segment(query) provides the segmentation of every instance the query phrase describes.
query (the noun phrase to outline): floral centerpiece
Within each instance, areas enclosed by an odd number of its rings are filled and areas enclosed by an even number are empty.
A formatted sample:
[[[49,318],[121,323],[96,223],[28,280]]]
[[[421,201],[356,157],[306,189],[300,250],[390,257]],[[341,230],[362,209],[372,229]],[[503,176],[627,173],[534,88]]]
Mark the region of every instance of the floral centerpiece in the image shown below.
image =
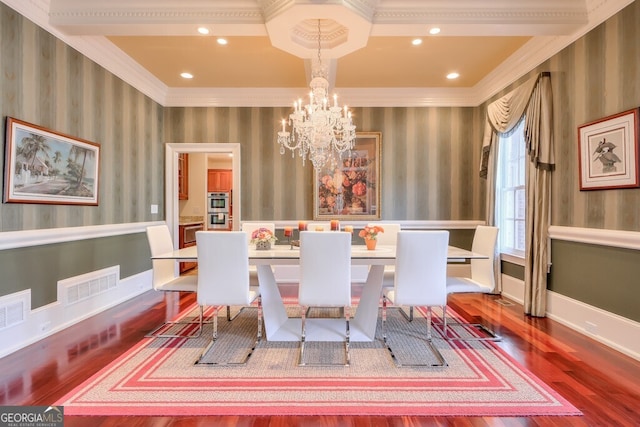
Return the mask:
[[[384,232],[383,227],[376,225],[366,225],[359,233],[359,237],[364,239],[368,249],[375,249],[377,238],[378,233]]]
[[[272,231],[267,228],[258,228],[252,232],[251,237],[250,243],[255,244],[257,250],[267,250],[271,248],[271,244],[276,242],[277,238],[275,236]]]

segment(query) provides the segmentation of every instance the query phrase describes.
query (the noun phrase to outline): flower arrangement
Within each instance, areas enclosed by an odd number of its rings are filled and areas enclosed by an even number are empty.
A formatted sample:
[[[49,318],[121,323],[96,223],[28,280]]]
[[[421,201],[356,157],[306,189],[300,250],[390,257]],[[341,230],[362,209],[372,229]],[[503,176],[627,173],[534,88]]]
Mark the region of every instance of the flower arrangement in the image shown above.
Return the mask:
[[[266,243],[266,242],[271,243],[275,243],[277,239],[271,230],[264,228],[258,228],[252,232],[251,237],[251,243],[254,244],[261,242]]]
[[[384,232],[384,230],[381,226],[375,225],[366,225],[359,233],[359,237],[363,238],[366,240],[376,240],[377,238],[378,233],[380,233]]]

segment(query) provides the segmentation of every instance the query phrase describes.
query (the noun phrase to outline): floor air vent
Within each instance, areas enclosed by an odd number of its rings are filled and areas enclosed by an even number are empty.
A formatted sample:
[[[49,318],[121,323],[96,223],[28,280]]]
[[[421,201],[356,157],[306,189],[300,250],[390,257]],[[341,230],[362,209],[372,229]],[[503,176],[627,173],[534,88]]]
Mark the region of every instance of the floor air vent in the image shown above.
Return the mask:
[[[15,294],[9,295],[5,298],[0,299],[0,330],[2,330],[19,324],[25,321],[28,308],[28,302],[31,294],[22,292],[19,296]]]
[[[503,299],[497,299],[494,301],[499,304],[505,306],[513,306],[514,304],[513,302]]]
[[[73,277],[58,282],[59,301],[64,301],[65,305],[72,305],[109,291],[117,287],[119,278],[119,266],[115,266],[78,276]]]

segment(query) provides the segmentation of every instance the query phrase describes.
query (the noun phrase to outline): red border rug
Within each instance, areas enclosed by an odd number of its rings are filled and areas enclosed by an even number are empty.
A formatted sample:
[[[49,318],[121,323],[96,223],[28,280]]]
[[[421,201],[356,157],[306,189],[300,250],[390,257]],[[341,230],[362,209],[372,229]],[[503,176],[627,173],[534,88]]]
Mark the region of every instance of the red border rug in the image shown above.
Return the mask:
[[[298,344],[262,341],[245,366],[193,366],[194,362],[210,339],[211,325],[207,325],[201,339],[145,339],[60,400],[54,405],[64,405],[66,415],[143,415],[154,416],[277,415],[490,416],[512,416],[581,415],[581,412],[491,342],[448,341],[439,336],[434,342],[449,364],[443,368],[420,367],[396,367],[380,341],[351,344],[351,367],[297,367]],[[410,325],[393,310],[389,310],[389,336],[394,335],[400,354],[423,356],[425,351],[420,345],[424,331],[424,318],[418,316]],[[212,353],[222,353],[234,347],[234,340],[251,339],[255,329],[255,310],[246,310],[228,325],[224,316],[219,319],[220,340]],[[473,328],[456,327],[454,334],[474,334]],[[459,316],[448,311],[455,320]],[[181,316],[193,315],[194,310]],[[437,325],[435,335],[441,332]],[[401,332],[393,330],[395,324]],[[231,339],[226,345],[223,339]]]

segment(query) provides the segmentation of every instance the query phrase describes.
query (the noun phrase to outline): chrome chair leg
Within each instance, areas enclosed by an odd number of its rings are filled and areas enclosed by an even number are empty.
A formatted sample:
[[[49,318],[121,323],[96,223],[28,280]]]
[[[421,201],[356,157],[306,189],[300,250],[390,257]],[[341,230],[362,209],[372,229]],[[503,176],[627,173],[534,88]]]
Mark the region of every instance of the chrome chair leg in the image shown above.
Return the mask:
[[[145,337],[154,338],[197,338],[201,336],[203,328],[203,325],[207,322],[204,322],[204,313],[203,315],[204,307],[199,305],[199,318],[197,322],[192,321],[188,321],[166,322],[162,324],[156,328],[152,331],[146,334]],[[180,334],[168,334],[158,333],[159,331],[166,330],[174,326],[191,325],[196,325],[197,323],[198,327],[195,332],[186,335]]]
[[[430,362],[426,363],[408,364],[400,362],[388,342],[386,333],[387,309],[387,300],[386,296],[383,296],[382,317],[382,330],[383,342],[391,357],[394,363],[398,367],[422,367],[426,366],[431,367],[440,367],[447,366],[446,360],[444,358],[433,342],[432,335],[432,308],[427,306],[427,344],[437,360],[437,363]]]
[[[257,326],[257,333],[255,342],[248,350],[243,360],[236,362],[203,362],[204,358],[213,347],[217,340],[218,336],[218,308],[215,306],[214,311],[212,340],[202,352],[194,364],[195,365],[217,366],[232,365],[245,365],[251,356],[261,340],[262,336],[262,324],[263,322],[262,313],[261,297],[257,297],[257,311],[258,309],[257,318],[258,323]],[[229,308],[227,305],[227,311]],[[234,318],[238,315],[237,313]],[[227,315],[229,314],[228,310]]]
[[[307,311],[310,307],[302,307],[301,320],[301,339],[300,344],[299,361],[298,366],[305,366],[306,364],[304,357],[305,344],[306,336],[306,323]]]
[[[445,339],[449,341],[490,341],[497,342],[502,340],[501,336],[497,334],[486,326],[480,323],[447,322],[446,311],[446,306],[443,312],[443,331]],[[483,332],[485,336],[469,337],[461,337],[451,336],[449,332],[452,326],[458,326],[473,327]]]
[[[405,312],[402,307],[398,307],[399,310],[402,315],[410,322],[412,322],[414,317],[413,314],[414,308],[413,306],[409,306],[409,313]]]
[[[310,363],[305,360],[306,329],[306,324],[307,314],[310,307],[303,306],[301,313],[301,336],[299,358],[298,366],[350,366],[350,314],[349,307],[342,308],[345,320],[345,339],[344,343],[345,359],[344,363],[340,364],[326,363]]]

